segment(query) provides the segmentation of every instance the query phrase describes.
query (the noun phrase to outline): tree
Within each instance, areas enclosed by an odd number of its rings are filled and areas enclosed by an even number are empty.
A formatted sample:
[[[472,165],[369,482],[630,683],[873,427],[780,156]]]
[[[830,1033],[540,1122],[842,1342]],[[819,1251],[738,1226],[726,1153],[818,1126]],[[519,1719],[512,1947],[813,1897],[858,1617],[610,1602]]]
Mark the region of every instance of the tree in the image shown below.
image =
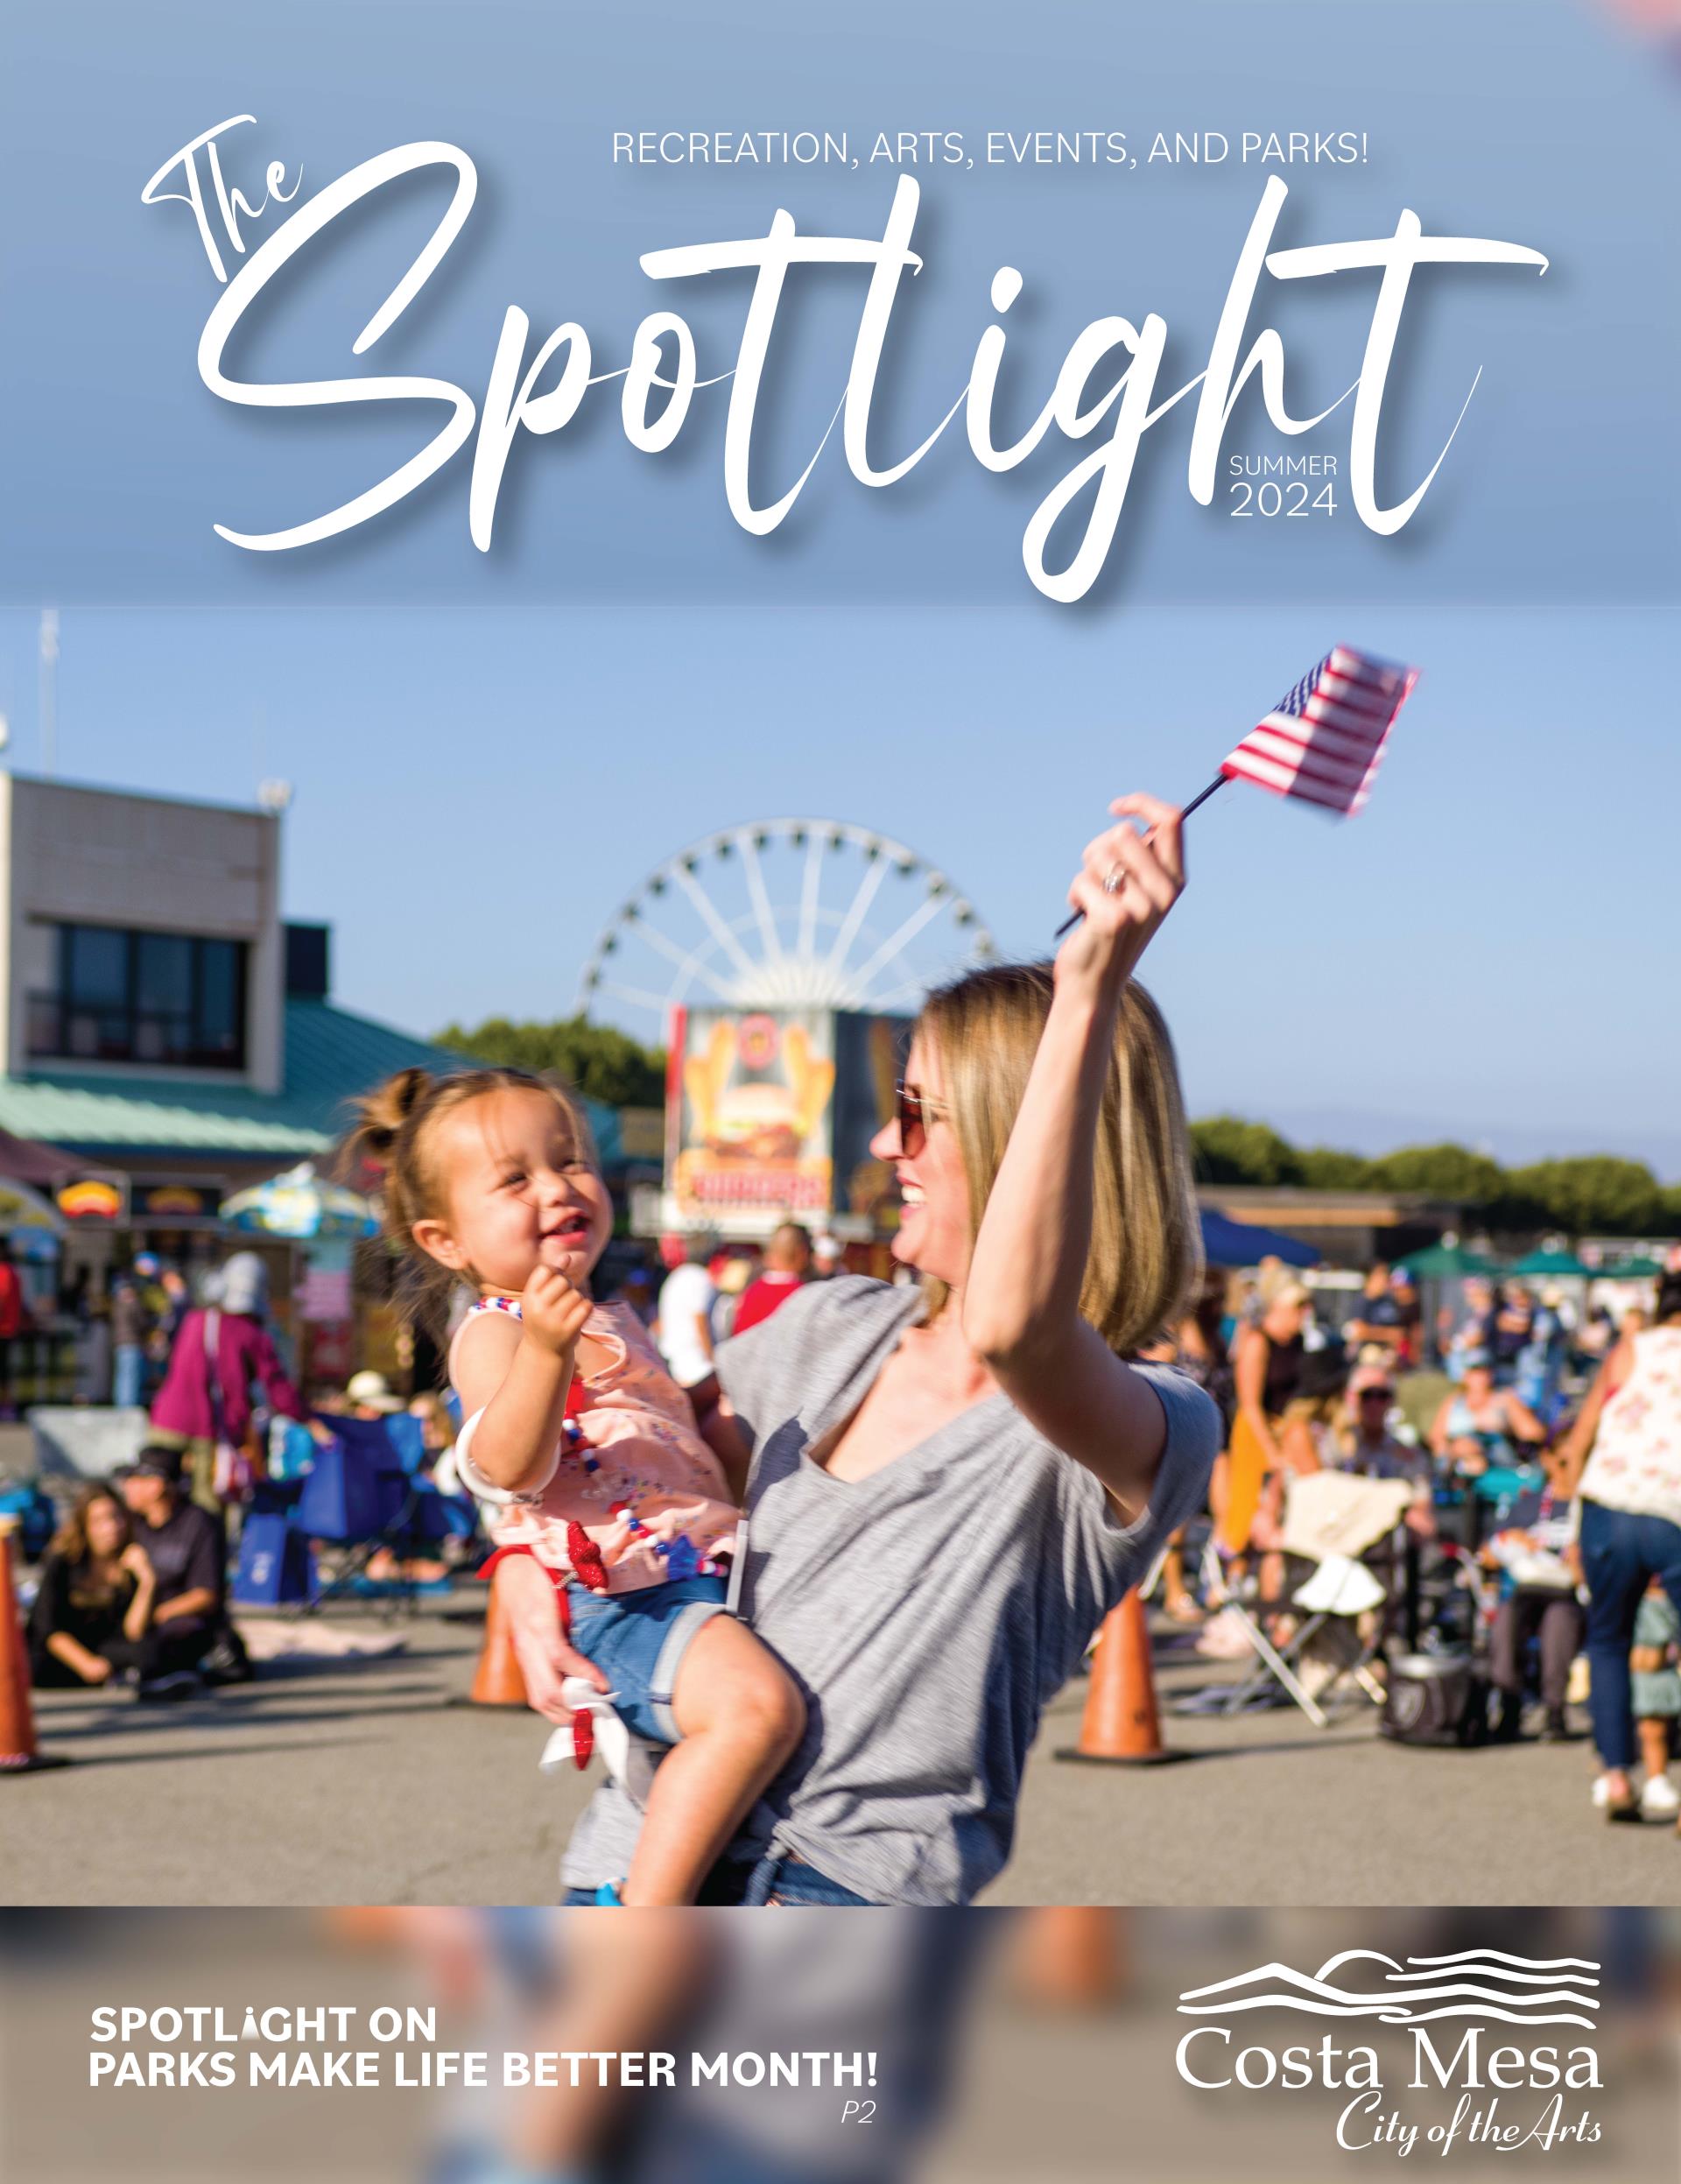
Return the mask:
[[[1642,1163],[1605,1155],[1546,1160],[1512,1171],[1507,1179],[1509,1192],[1538,1209],[1542,1225],[1556,1228],[1572,1236],[1649,1234],[1663,1220],[1663,1198],[1652,1171]]]
[[[1505,1173],[1493,1159],[1451,1142],[1401,1148],[1370,1163],[1372,1187],[1388,1191],[1423,1193],[1453,1203],[1482,1208],[1502,1199],[1508,1181]]]
[[[558,1074],[587,1097],[612,1107],[660,1107],[664,1104],[665,1058],[662,1051],[645,1047],[622,1032],[576,1016],[551,1022],[516,1022],[495,1017],[471,1029],[453,1024],[436,1036],[436,1045],[479,1060]]]
[[[1193,1123],[1189,1126],[1198,1179],[1209,1183],[1272,1186],[1298,1184],[1303,1180],[1299,1158],[1285,1139],[1270,1127],[1229,1116],[1220,1116]]]
[[[1297,1156],[1305,1187],[1324,1190],[1359,1190],[1373,1187],[1371,1178],[1372,1163],[1362,1156],[1339,1149],[1321,1146],[1300,1150]]]

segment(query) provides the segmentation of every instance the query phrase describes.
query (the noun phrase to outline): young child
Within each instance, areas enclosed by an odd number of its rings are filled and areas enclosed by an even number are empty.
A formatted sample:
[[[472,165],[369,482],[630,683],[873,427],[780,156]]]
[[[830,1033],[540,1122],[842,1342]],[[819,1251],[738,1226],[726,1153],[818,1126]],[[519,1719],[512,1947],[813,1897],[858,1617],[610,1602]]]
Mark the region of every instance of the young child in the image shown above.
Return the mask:
[[[477,1293],[450,1347],[449,1370],[466,1418],[454,1453],[462,1480],[487,1506],[487,1525],[498,1547],[533,1555],[565,1596],[572,1644],[605,1674],[615,1708],[635,1734],[672,1747],[655,1774],[623,1903],[686,1903],[759,1794],[797,1746],[805,1724],[802,1700],[778,1663],[724,1608],[727,1589],[719,1562],[733,1542],[739,1515],[721,1462],[700,1438],[691,1410],[630,1306],[592,1302],[588,1279],[611,1234],[612,1210],[580,1106],[559,1086],[514,1068],[489,1067],[444,1077],[404,1070],[362,1103],[349,1152],[383,1166],[385,1230],[405,1249],[419,1307],[439,1320],[459,1284]]]
[[[1681,1714],[1681,1680],[1675,1666],[1675,1646],[1681,1638],[1681,1624],[1660,1581],[1654,1579],[1639,1603],[1630,1658],[1633,1705],[1644,1772],[1639,1807],[1643,1820],[1670,1821],[1681,1811],[1681,1801],[1668,1772],[1675,1721]]]

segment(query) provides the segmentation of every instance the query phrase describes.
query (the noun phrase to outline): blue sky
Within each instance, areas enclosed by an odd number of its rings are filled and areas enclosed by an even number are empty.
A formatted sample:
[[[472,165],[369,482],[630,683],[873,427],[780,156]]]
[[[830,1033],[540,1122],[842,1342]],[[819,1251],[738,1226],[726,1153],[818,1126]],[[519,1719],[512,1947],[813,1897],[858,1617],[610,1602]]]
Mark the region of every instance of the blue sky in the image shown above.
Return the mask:
[[[248,802],[264,775],[294,783],[285,855],[287,910],[336,924],[336,989],[346,1004],[422,1032],[456,1016],[566,1012],[597,930],[651,866],[714,827],[791,812],[880,826],[952,872],[1010,955],[1044,949],[1075,858],[1113,793],[1136,785],[1188,799],[1246,727],[1333,641],[1355,643],[1424,670],[1368,808],[1346,824],[1234,785],[1191,823],[1192,885],[1147,970],[1171,1016],[1192,1106],[1263,1116],[1300,1135],[1375,1148],[1446,1132],[1519,1159],[1553,1150],[1628,1150],[1681,1177],[1675,1101],[1681,1028],[1668,1000],[1677,774],[1673,713],[1676,617],[1656,611],[1338,610],[1312,605],[1251,613],[1152,610],[1116,627],[1010,610],[348,610],[340,614],[65,611],[58,682],[58,759],[66,777]],[[39,764],[35,620],[0,615],[0,690],[19,771]]]
[[[1622,1149],[1681,1177],[1681,1032],[1670,1003],[1678,551],[1671,481],[1681,470],[1672,209],[1681,200],[1681,84],[1597,0],[1185,0],[1183,5],[858,1],[844,18],[747,0],[707,10],[503,0],[298,0],[286,10],[85,1],[9,18],[0,39],[0,695],[20,769],[39,765],[35,631],[43,604],[62,611],[59,764],[68,777],[243,801],[264,775],[288,777],[287,907],[335,921],[340,997],[416,1030],[461,1015],[565,1010],[601,919],[654,862],[711,826],[793,809],[880,825],[951,870],[1012,954],[1045,944],[1075,852],[1121,787],[1192,793],[1228,745],[1333,641],[1417,663],[1424,674],[1370,809],[1346,828],[1234,788],[1194,821],[1192,891],[1152,961],[1195,1108],[1263,1115],[1298,1135],[1371,1147],[1448,1133],[1522,1159],[1554,1150]],[[1410,303],[1383,444],[1389,499],[1433,460],[1477,368],[1479,389],[1420,517],[1389,541],[1337,516],[1236,522],[1226,488],[1203,510],[1185,490],[1189,403],[1146,439],[1109,576],[1077,608],[1038,599],[1020,566],[1026,517],[1074,451],[989,477],[953,432],[903,485],[866,493],[830,446],[785,529],[753,540],[728,520],[721,477],[724,390],[703,395],[670,454],[635,455],[607,403],[553,439],[518,446],[494,552],[468,543],[466,455],[390,519],[315,555],[240,555],[211,529],[295,522],[374,479],[418,444],[414,416],[258,415],[215,402],[193,363],[216,287],[183,207],[140,205],[140,186],[176,144],[237,112],[259,117],[235,174],[257,195],[264,160],[303,161],[306,194],[391,144],[441,137],[472,152],[482,194],[444,276],[361,365],[348,345],[442,207],[442,192],[411,194],[314,260],[241,353],[253,375],[422,370],[481,393],[504,306],[587,325],[601,365],[622,361],[643,312],[678,303],[711,370],[731,361],[746,295],[739,279],[675,298],[637,271],[644,250],[763,230],[781,204],[807,229],[880,233],[892,172],[614,167],[614,128],[737,128],[1028,130],[1356,130],[1370,147],[1356,166],[1293,170],[1281,243],[1389,232],[1406,205],[1432,230],[1502,237],[1548,253],[1549,273],[1445,274]],[[1010,357],[1024,418],[1088,319],[1159,310],[1171,328],[1166,386],[1199,371],[1263,173],[1226,165],[925,173],[919,276],[897,319],[881,417],[883,451],[912,445],[961,387],[998,264],[1024,271]],[[797,472],[833,408],[859,304],[851,277],[800,284],[782,331],[760,447],[769,478]],[[1270,292],[1298,413],[1330,399],[1355,373],[1373,286],[1365,275],[1324,293]],[[1278,449],[1251,392],[1233,421],[1232,453]],[[1305,445],[1347,455],[1346,410]]]

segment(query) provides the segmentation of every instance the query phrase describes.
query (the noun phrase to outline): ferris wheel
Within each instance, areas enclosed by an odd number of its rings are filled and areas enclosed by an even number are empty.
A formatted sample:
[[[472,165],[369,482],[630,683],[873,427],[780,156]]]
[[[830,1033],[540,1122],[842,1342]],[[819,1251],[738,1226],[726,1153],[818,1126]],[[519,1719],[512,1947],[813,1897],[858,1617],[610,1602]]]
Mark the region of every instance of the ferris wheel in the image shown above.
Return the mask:
[[[582,971],[577,1006],[584,1013],[607,1002],[657,1021],[662,1036],[668,1011],[685,1004],[760,1008],[816,1007],[885,1012],[912,1008],[931,986],[995,956],[993,940],[971,903],[953,881],[909,847],[874,830],[833,820],[784,818],[734,826],[691,843],[650,872],[603,928]]]

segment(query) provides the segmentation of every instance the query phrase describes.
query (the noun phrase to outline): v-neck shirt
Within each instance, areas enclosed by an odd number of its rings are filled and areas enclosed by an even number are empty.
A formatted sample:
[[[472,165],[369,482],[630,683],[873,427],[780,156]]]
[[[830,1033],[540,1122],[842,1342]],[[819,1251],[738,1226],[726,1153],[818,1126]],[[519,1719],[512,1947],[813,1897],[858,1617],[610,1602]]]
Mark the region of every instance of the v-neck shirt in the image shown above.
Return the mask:
[[[1126,1525],[1097,1477],[1048,1442],[1000,1391],[961,1409],[918,1444],[856,1480],[835,1476],[810,1454],[855,1413],[923,1303],[918,1292],[855,1277],[804,1287],[763,1325],[719,1349],[717,1374],[752,1449],[742,1613],[799,1684],[809,1714],[804,1743],[751,1816],[731,1855],[791,1854],[871,1902],[906,1905],[965,1903],[996,1877],[1009,1856],[1022,1774],[1044,1708],[1077,1667],[1094,1629],[1204,1499],[1220,1428],[1214,1404],[1172,1367],[1136,1366],[1161,1400],[1168,1431],[1147,1511]],[[625,1872],[640,1816],[611,1785],[599,1792],[574,1831],[562,1870],[567,1885],[593,1886]]]

